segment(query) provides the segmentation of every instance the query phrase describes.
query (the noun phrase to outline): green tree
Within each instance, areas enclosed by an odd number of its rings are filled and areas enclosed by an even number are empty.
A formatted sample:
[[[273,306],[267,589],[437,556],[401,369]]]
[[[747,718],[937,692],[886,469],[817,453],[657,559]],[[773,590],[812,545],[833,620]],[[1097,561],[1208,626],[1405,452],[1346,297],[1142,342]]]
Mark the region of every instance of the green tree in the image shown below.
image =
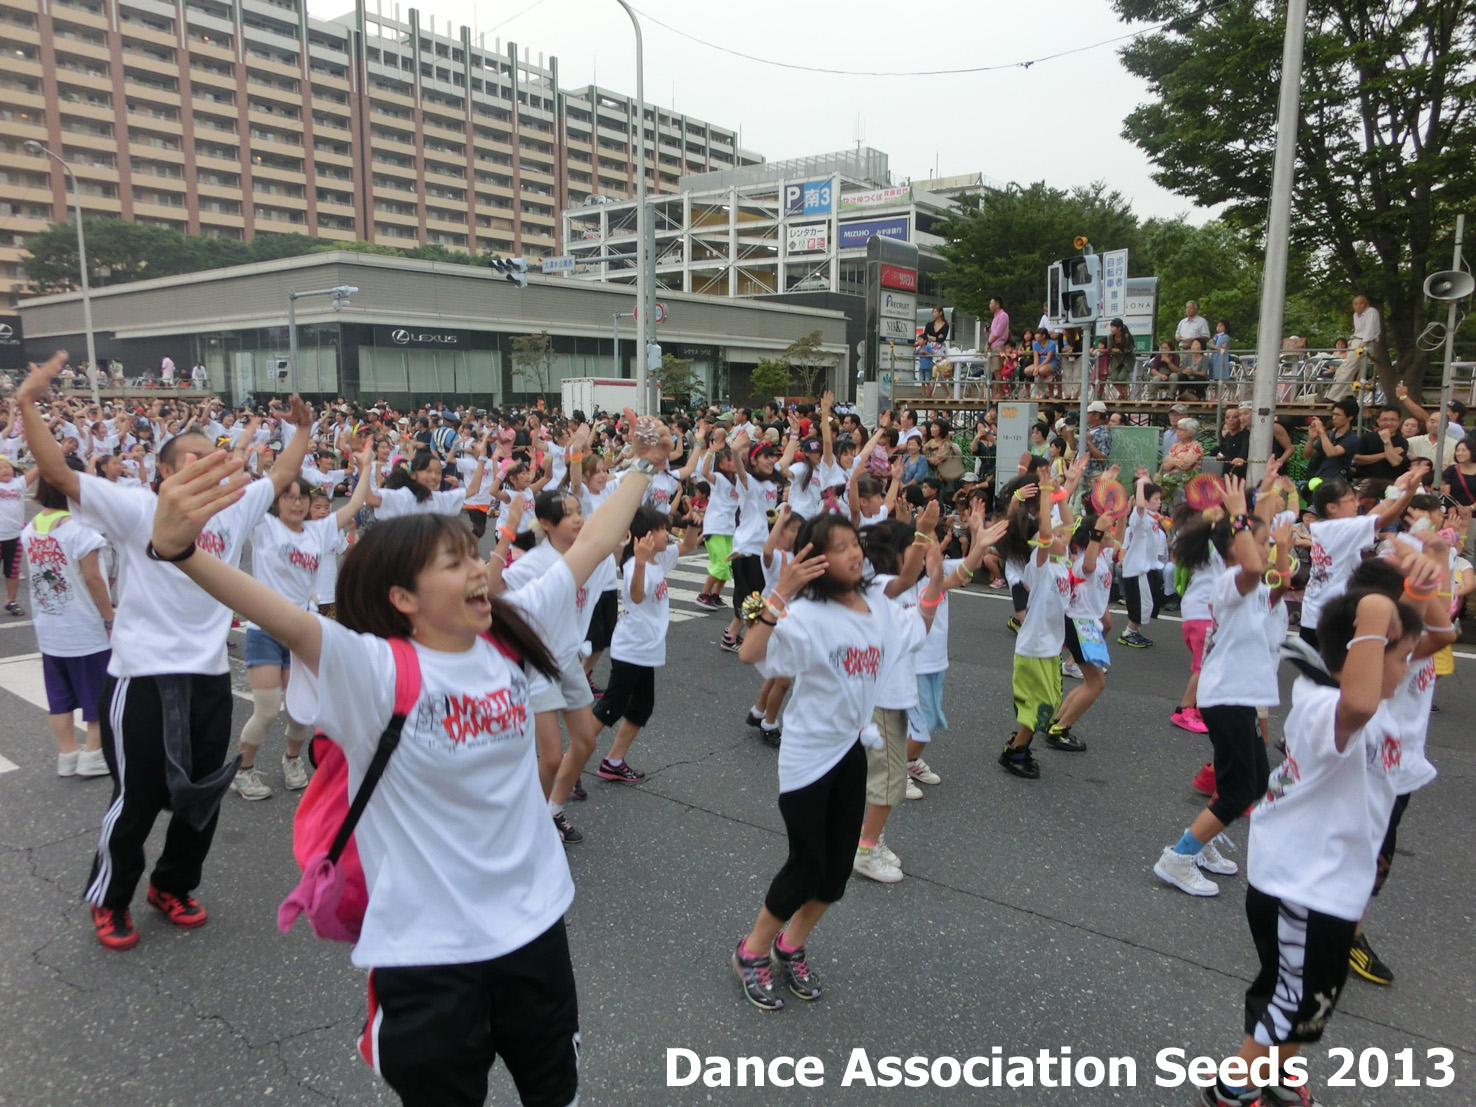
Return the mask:
[[[662,395],[672,397],[681,408],[690,408],[694,401],[694,396],[700,394],[703,386],[702,378],[693,368],[693,360],[680,358],[666,352],[662,357],[661,369],[656,373]]]
[[[750,379],[751,391],[756,402],[763,403],[783,398],[789,394],[791,375],[789,366],[784,360],[765,358],[759,360],[752,372]]]
[[[1349,330],[1347,300],[1361,291],[1383,312],[1385,338],[1397,355],[1396,365],[1380,370],[1387,391],[1398,376],[1417,382],[1427,362],[1415,339],[1432,313],[1421,292],[1427,274],[1447,266],[1448,232],[1457,211],[1470,211],[1476,198],[1476,166],[1469,154],[1476,142],[1476,26],[1469,0],[1312,0],[1307,26],[1292,224],[1294,249],[1307,260],[1299,285],[1334,284],[1342,304],[1340,334]],[[1269,199],[1277,103],[1285,8],[1268,0],[1239,0],[1209,8],[1198,0],[1112,0],[1124,21],[1174,19],[1165,30],[1138,38],[1120,51],[1126,69],[1147,81],[1154,99],[1129,114],[1122,132],[1156,162],[1158,183],[1205,206],[1221,205],[1227,226],[1259,238]]]
[[[514,375],[519,377],[523,384],[522,391],[545,396],[549,391],[553,368],[554,346],[550,333],[545,330],[536,334],[517,336],[511,340]]]
[[[785,349],[782,356],[788,372],[798,384],[800,393],[808,397],[818,397],[827,376],[835,366],[837,360],[834,354],[823,349],[821,332],[817,330],[806,334],[792,341]]]
[[[1033,324],[1045,299],[1048,265],[1075,254],[1074,237],[1084,234],[1098,250],[1129,248],[1132,274],[1146,273],[1139,257],[1139,224],[1127,200],[1101,182],[1063,192],[1039,182],[1026,186],[1012,185],[1002,190],[962,197],[957,212],[944,221],[937,231],[947,240],[939,249],[950,265],[941,278],[944,295],[953,303],[987,320],[989,298],[999,297],[1017,330],[1026,322]]]

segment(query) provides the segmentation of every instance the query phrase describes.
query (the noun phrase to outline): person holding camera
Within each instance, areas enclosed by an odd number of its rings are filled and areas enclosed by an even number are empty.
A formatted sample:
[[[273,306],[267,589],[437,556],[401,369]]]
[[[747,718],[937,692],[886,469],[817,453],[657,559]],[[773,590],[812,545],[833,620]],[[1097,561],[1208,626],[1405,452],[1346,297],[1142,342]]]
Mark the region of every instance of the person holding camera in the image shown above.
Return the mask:
[[[1328,424],[1317,416],[1311,417],[1308,438],[1302,449],[1302,456],[1309,462],[1307,473],[1309,484],[1314,480],[1320,482],[1343,477],[1352,465],[1359,439],[1354,423],[1357,413],[1357,404],[1350,397],[1333,402]]]

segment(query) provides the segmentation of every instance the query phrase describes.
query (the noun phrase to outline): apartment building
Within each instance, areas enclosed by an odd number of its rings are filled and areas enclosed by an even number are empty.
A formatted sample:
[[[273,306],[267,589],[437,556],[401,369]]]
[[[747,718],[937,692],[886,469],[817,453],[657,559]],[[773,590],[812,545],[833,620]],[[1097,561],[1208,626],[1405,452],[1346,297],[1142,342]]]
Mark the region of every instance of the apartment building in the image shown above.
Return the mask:
[[[635,195],[638,167],[634,98],[600,88],[559,89],[557,58],[534,58],[512,42],[474,40],[470,27],[441,28],[412,8],[401,19],[356,1],[353,12],[333,21],[307,16],[301,0],[0,0],[0,303],[14,303],[24,283],[25,240],[69,212],[70,196],[62,169],[23,148],[33,138],[68,160],[76,175],[85,212],[247,240],[263,234],[294,233],[402,247],[434,242],[453,249],[544,256],[558,252],[562,210]],[[649,188],[674,192],[682,175],[762,162],[739,148],[735,131],[649,105],[643,130]]]

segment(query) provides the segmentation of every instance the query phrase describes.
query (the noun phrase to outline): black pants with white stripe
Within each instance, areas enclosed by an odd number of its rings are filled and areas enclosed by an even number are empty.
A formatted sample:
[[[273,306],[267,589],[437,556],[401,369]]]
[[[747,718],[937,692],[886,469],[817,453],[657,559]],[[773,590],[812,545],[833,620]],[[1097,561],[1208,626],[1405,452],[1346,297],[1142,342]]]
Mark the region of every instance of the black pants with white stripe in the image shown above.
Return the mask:
[[[102,745],[115,787],[106,815],[84,898],[90,903],[112,909],[127,909],[145,868],[144,846],[158,814],[169,806],[162,728],[162,708],[157,685],[150,677],[116,678],[109,676],[104,687],[104,708],[101,714]],[[223,766],[230,744],[232,698],[229,674],[191,676],[189,723],[192,777],[199,779]],[[217,817],[200,831],[176,814],[170,820],[164,847],[151,876],[152,885],[181,896],[197,888],[216,827]]]

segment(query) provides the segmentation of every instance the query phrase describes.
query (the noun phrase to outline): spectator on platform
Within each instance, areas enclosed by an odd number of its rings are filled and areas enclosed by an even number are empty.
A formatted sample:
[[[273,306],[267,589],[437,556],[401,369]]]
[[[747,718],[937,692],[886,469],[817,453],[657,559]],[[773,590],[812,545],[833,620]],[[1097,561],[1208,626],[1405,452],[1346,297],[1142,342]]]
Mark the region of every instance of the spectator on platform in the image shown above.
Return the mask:
[[[1135,364],[1135,346],[1131,333],[1122,319],[1115,318],[1110,322],[1107,343],[1109,361],[1108,380],[1116,386],[1119,399],[1127,399],[1129,386]]]
[[[1010,317],[1003,309],[1001,301],[996,297],[992,297],[989,301],[991,316],[986,346],[989,357],[988,364],[989,375],[995,379],[999,378],[1005,349],[1010,340]]]
[[[1211,336],[1208,321],[1200,314],[1197,301],[1187,301],[1185,316],[1176,327],[1175,338],[1179,349],[1188,349],[1194,339],[1199,338],[1207,345]]]
[[[1165,339],[1159,343],[1159,352],[1154,356],[1149,365],[1150,380],[1147,391],[1148,398],[1156,399],[1161,397],[1166,386],[1171,395],[1178,395],[1180,376],[1180,360],[1178,354],[1174,353],[1172,343]]]
[[[1237,408],[1228,408],[1225,413],[1225,419],[1221,432],[1221,437],[1215,448],[1215,456],[1222,464],[1224,473],[1244,477],[1249,453],[1249,424],[1242,425],[1241,411]]]
[[[1327,395],[1330,400],[1345,398],[1351,394],[1353,382],[1361,377],[1370,358],[1374,355],[1381,338],[1381,322],[1379,312],[1371,306],[1367,297],[1361,293],[1354,296],[1352,302],[1352,333],[1349,344],[1352,350],[1335,371],[1335,383]]]

